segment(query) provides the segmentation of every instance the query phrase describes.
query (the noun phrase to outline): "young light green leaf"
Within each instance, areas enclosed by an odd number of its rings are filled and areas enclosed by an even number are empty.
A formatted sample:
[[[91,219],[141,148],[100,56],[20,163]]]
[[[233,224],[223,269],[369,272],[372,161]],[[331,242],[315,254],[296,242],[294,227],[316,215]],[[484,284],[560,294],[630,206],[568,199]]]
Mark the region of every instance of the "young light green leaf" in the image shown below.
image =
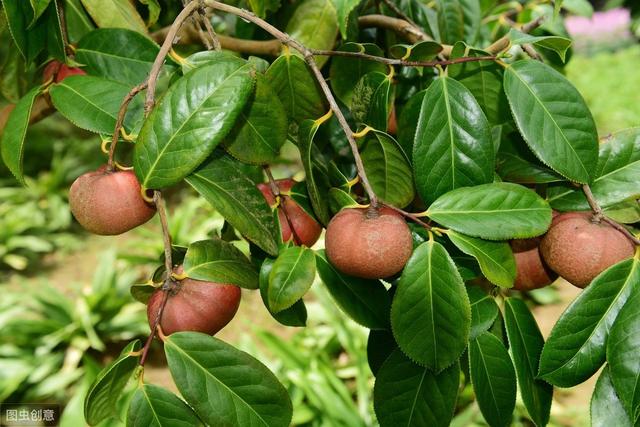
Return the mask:
[[[280,6],[280,0],[249,0],[249,4],[253,12],[258,16],[262,18],[266,18],[266,11],[277,11]]]
[[[81,0],[84,7],[98,27],[105,28],[126,28],[143,34],[147,34],[147,29],[145,24],[132,3],[127,0],[113,0],[106,2],[99,0]]]
[[[552,384],[562,387],[571,387],[583,382],[594,374],[605,361],[606,347],[609,333],[619,313],[640,281],[640,262],[626,260],[611,267],[596,277],[593,281],[573,302],[560,317],[552,330],[541,355],[539,377]]]
[[[316,134],[319,128],[319,123],[312,120],[304,120],[300,126],[299,139],[298,147],[300,151],[301,158],[305,172],[306,178],[305,180],[311,204],[316,215],[322,224],[327,225],[330,219],[329,214],[328,203],[326,196],[330,186],[326,168],[322,162],[320,153],[313,143]]]
[[[218,339],[204,334],[191,332],[179,332],[167,337],[164,347],[170,372],[178,389],[199,416],[206,424],[216,426],[248,426],[285,427],[289,426],[292,418],[292,405],[285,388],[268,368],[250,355],[231,346]]]
[[[471,309],[471,326],[469,339],[473,340],[492,326],[499,314],[499,309],[497,304],[493,298],[477,286],[467,286],[466,290],[469,297]]]
[[[233,245],[220,239],[212,239],[191,243],[184,259],[184,271],[189,278],[220,283],[230,284],[249,289],[258,289],[258,271],[245,255]]]
[[[269,276],[272,270],[275,260],[267,257],[263,262],[261,267],[259,276],[260,292],[262,300],[272,317],[285,326],[299,327],[306,326],[307,316],[307,311],[304,301],[301,299],[295,302],[292,306],[277,313],[272,311],[269,307]]]
[[[544,427],[548,424],[553,392],[553,387],[544,381],[536,379],[540,356],[544,343],[543,337],[533,316],[523,300],[515,298],[507,298],[505,302],[505,324],[510,350],[515,367],[521,396],[529,415],[537,427]]]
[[[304,296],[310,288],[313,283],[316,272],[316,264],[314,252],[310,249],[304,247],[292,246],[280,252],[278,257],[274,263],[269,276],[268,299],[269,309],[274,312],[277,313],[290,307]]]
[[[472,236],[490,240],[504,240],[516,238],[527,238],[540,235],[547,231],[551,222],[551,209],[545,201],[533,191],[519,185],[510,183],[494,183],[471,187],[461,188],[446,193],[436,200],[429,208],[427,212],[428,216],[435,221],[458,232]]]
[[[404,269],[398,284],[391,310],[391,324],[394,336],[403,352],[413,360],[437,373],[451,365],[460,357],[468,341],[471,319],[470,303],[463,282],[453,261],[443,246],[431,240],[422,244],[415,250]]]
[[[332,88],[337,97],[346,105],[351,105],[354,89],[356,85],[361,79],[365,75],[372,72],[378,72],[383,73],[388,72],[387,67],[382,63],[355,58],[341,57],[337,56],[332,59],[330,66],[329,79]],[[369,43],[355,43],[349,42],[341,46],[338,50],[340,51],[364,53],[375,56],[384,56],[383,52],[377,45]],[[342,0],[333,0],[336,1],[344,1]]]
[[[458,188],[493,182],[495,155],[490,126],[478,103],[468,89],[460,83],[448,77],[442,77],[433,82],[427,90],[422,105],[414,142],[412,159],[417,190],[423,200],[428,204],[449,191]]]
[[[508,34],[509,39],[512,45],[533,44],[556,52],[562,61],[565,62],[566,58],[566,53],[573,42],[568,38],[556,36],[536,36],[524,33],[518,30],[512,28]]]
[[[591,423],[591,427],[607,427],[613,425],[620,427],[634,427],[613,385],[609,366],[605,366],[599,377],[592,395],[590,407]]]
[[[308,48],[324,50],[333,48],[338,32],[338,20],[336,10],[332,0],[303,0],[301,4],[296,8],[286,27],[286,33],[299,42]],[[320,68],[328,59],[328,57],[320,57],[315,60]]]
[[[220,152],[215,152],[207,162],[186,178],[187,182],[199,193],[236,229],[249,240],[271,255],[277,255],[278,247],[276,237],[279,232],[275,223],[271,210],[253,181],[243,172],[241,163]]]
[[[381,281],[358,278],[345,275],[335,269],[327,259],[325,251],[316,251],[317,267],[320,278],[325,285],[340,308],[356,322],[370,329],[384,329],[389,328],[390,297]]]
[[[126,423],[127,427],[162,427],[167,426],[184,427],[203,426],[202,422],[188,405],[178,397],[167,389],[151,384],[145,384],[136,390],[128,410]]]
[[[573,181],[580,183],[590,183],[593,179],[597,161],[598,145],[597,132],[593,118],[583,98],[575,88],[566,78],[549,66],[537,61],[520,60],[507,67],[504,77],[504,88],[516,123],[525,140],[536,156],[558,173]]]
[[[11,112],[5,125],[0,142],[0,150],[4,163],[11,172],[21,184],[25,185],[23,170],[23,159],[25,139],[32,108],[35,100],[41,91],[41,87],[39,86],[29,91],[16,105]]]
[[[460,374],[460,368],[458,363],[453,364],[439,374],[435,374],[427,368],[417,365],[404,355],[400,350],[396,349],[387,359],[378,371],[374,388],[374,407],[376,415],[381,427],[404,427],[419,426],[442,427],[449,426],[453,416],[458,393]]]
[[[491,333],[485,332],[469,343],[469,360],[471,380],[480,409],[487,423],[493,427],[505,427],[510,425],[516,401],[516,375],[514,367],[509,355],[501,340]]]
[[[413,45],[401,44],[391,46],[390,52],[393,57],[411,61],[427,61],[434,58],[443,50],[443,46],[439,43],[432,40],[424,40]]]
[[[348,27],[350,15],[357,7],[363,0],[331,0],[335,8],[336,12],[336,16],[340,32],[344,40],[348,39]]]
[[[377,71],[373,71],[366,74],[359,80],[354,89],[350,105],[353,118],[359,125],[368,125],[377,130],[386,132],[391,104],[391,76]]]

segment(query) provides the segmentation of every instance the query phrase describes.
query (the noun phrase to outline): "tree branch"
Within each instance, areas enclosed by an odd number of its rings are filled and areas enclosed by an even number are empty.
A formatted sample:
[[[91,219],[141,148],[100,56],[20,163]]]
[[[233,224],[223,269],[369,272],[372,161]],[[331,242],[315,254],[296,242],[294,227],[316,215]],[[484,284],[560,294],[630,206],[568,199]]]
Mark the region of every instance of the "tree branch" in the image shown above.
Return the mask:
[[[625,227],[612,219],[605,216],[602,209],[597,202],[588,184],[584,184],[582,188],[588,203],[591,208],[593,212],[593,220],[596,222],[604,221],[623,234],[636,246],[640,246],[640,239],[639,239]]]
[[[147,88],[147,83],[146,81],[131,89],[129,93],[124,98],[121,104],[118,114],[109,150],[107,167],[107,171],[113,171],[114,167],[114,158],[116,146],[119,139],[119,135],[124,121],[129,104],[134,99],[137,94]]]
[[[507,33],[506,34],[483,50],[492,55],[496,55],[508,49],[511,43]],[[528,23],[523,25],[519,30],[524,33],[529,33],[540,26],[544,20],[544,16],[542,16]]]
[[[496,60],[496,56],[470,57],[465,57],[448,60],[420,61],[411,61],[400,59],[395,59],[383,57],[357,52],[322,50],[310,49],[311,53],[316,56],[333,56],[350,57],[383,63],[389,65],[393,65],[413,67],[431,67],[442,66],[460,63],[482,61],[492,61]]]
[[[389,208],[406,217],[420,225],[428,230],[432,230],[432,226],[423,221],[417,216],[414,214],[395,207],[387,204],[384,204],[385,207]]]
[[[421,35],[422,40],[429,40],[430,38],[422,29],[391,0],[383,0],[384,4],[388,7],[400,18],[404,20],[413,26],[416,31]]]

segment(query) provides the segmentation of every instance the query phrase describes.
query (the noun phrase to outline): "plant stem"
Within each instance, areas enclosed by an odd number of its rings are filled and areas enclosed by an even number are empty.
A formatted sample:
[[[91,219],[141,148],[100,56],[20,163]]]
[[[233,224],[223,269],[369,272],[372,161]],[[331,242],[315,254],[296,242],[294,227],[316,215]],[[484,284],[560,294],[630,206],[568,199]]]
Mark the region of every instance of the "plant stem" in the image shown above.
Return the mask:
[[[432,226],[423,221],[418,217],[414,214],[405,211],[399,208],[386,204],[384,204],[384,206],[391,209],[415,222],[425,228],[431,231],[432,227]]]
[[[272,193],[276,199],[280,197],[280,202],[278,207],[284,215],[288,225],[294,238],[295,243],[302,244],[302,241],[298,235],[294,227],[286,207],[286,205],[281,201],[290,196],[286,195],[282,195],[278,186],[274,178],[268,165],[264,165],[263,169],[268,179],[269,186]]]
[[[217,51],[221,51],[221,44],[216,33],[212,26],[210,21],[205,12],[204,8],[201,7],[198,11],[198,15],[207,32],[208,35],[211,40],[213,46],[213,50]]]
[[[409,61],[401,59],[395,59],[389,58],[357,52],[322,50],[310,49],[311,53],[316,56],[332,56],[349,57],[383,63],[389,65],[393,65],[413,67],[433,67],[449,65],[468,62],[483,61],[493,61],[497,59],[495,56],[469,57],[465,57],[448,60],[420,61]]]
[[[639,239],[625,227],[612,219],[605,216],[602,209],[597,202],[588,184],[583,184],[582,189],[589,205],[594,214],[592,219],[596,222],[604,221],[614,228],[619,231],[623,234],[636,246],[640,246],[640,239]]]
[[[71,48],[69,44],[69,39],[64,8],[60,0],[54,0],[55,2],[56,9],[59,19],[61,30],[62,41],[64,46],[65,52],[67,55],[72,56],[74,55],[74,51]]]
[[[511,43],[508,35],[508,33],[483,50],[492,55],[496,55],[508,49]],[[526,24],[521,27],[520,31],[524,33],[528,33],[539,27],[542,23],[544,19],[544,16],[542,16]]]
[[[137,94],[147,88],[147,83],[146,81],[131,89],[129,93],[124,97],[119,109],[115,127],[113,134],[109,151],[107,167],[107,171],[110,172],[114,170],[114,158],[116,146],[119,139],[119,134],[123,124],[129,104],[134,99]]]
[[[404,20],[410,24],[415,28],[416,32],[421,33],[422,39],[427,40],[431,38],[407,15],[391,0],[383,0],[383,3],[388,7],[400,18]]]

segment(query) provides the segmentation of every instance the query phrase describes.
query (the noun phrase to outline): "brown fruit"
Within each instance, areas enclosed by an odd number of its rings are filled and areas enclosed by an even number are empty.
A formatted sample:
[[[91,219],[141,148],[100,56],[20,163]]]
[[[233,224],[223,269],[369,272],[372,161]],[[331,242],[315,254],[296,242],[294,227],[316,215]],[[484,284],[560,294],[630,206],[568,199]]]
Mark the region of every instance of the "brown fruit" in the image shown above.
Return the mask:
[[[98,170],[86,173],[77,178],[70,188],[69,197],[70,208],[74,216],[85,229],[93,233],[101,235],[114,235],[121,234],[146,222],[155,215],[155,207],[145,202],[141,195],[141,187],[133,171],[120,171],[106,172],[106,166],[102,166]]]
[[[397,133],[397,119],[395,105],[393,105],[389,114],[387,128],[387,132],[391,135],[396,135]]]
[[[584,212],[571,212],[561,214],[554,218],[548,232],[541,242],[540,251],[548,266],[573,285],[584,288],[600,273],[612,265],[634,255],[635,247],[625,235],[604,222],[594,222],[591,214]]]
[[[541,257],[539,250],[539,245],[542,238],[537,236],[536,238],[511,240],[510,244],[513,251],[516,264],[517,273],[514,284],[513,289],[521,291],[528,291],[541,288],[550,284],[556,279],[558,275],[548,267]]]
[[[329,261],[339,270],[348,275],[365,278],[385,278],[401,271],[411,255],[413,246],[411,233],[402,216],[389,208],[385,207],[378,210],[354,208],[344,209],[332,218],[327,228],[325,240],[326,252]]]
[[[47,64],[43,71],[43,81],[46,82],[52,79],[55,83],[59,83],[69,76],[74,75],[86,75],[86,72],[79,68],[75,67],[70,67],[56,60],[53,60]]]
[[[226,326],[234,317],[239,307],[241,296],[241,291],[239,287],[228,284],[220,284],[187,278],[178,282],[177,288],[170,292],[160,323],[163,333],[169,335],[175,332],[186,331],[193,331],[213,335]],[[148,301],[147,310],[147,315],[150,326],[152,327],[160,308],[164,293],[160,290],[156,290]],[[177,274],[182,274],[182,266],[174,270]]]
[[[286,195],[297,182],[292,179],[275,180],[281,193],[281,203],[278,209],[278,215],[281,228],[283,242],[286,242],[292,239],[296,245],[304,245],[310,248],[317,241],[322,231],[322,226],[290,197]],[[271,207],[275,205],[275,198],[268,184],[264,183],[259,183],[258,187]],[[292,226],[295,233],[292,233],[291,225]]]

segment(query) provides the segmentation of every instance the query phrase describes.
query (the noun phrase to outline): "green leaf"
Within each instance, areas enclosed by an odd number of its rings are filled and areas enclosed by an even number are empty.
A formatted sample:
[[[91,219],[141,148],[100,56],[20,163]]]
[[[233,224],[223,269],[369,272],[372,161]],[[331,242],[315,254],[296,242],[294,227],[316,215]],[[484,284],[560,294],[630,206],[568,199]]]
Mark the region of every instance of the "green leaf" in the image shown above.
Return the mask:
[[[304,301],[301,299],[295,302],[292,306],[277,313],[272,311],[269,307],[269,276],[272,270],[275,260],[268,258],[263,261],[260,271],[259,279],[260,285],[260,295],[265,306],[274,319],[286,326],[301,327],[306,326],[307,316],[307,311]]]
[[[161,11],[161,7],[158,0],[137,0],[141,3],[147,6],[148,12],[147,25],[150,26],[156,23],[159,17]]]
[[[367,176],[374,191],[379,198],[389,204],[401,208],[407,206],[415,197],[412,171],[408,160],[402,149],[394,139],[386,133],[375,131],[370,133],[361,151],[362,159]]]
[[[391,104],[390,98],[391,94],[391,76],[377,71],[373,71],[366,74],[360,79],[354,88],[350,107],[353,118],[358,124],[371,126],[375,129],[386,132]]]
[[[593,195],[601,207],[608,207],[628,199],[635,199],[640,198],[640,189],[637,178],[640,174],[640,128],[633,128],[614,133],[599,146],[599,158],[594,181],[590,186]],[[564,186],[550,188],[549,201],[552,207],[561,211],[574,210],[586,210],[590,208],[582,190]]]
[[[56,3],[59,0],[54,0],[54,3],[47,10],[43,18],[46,22],[46,27],[47,35],[46,40],[47,50],[50,55],[51,56],[63,62],[67,60],[66,49],[62,32],[62,23]]]
[[[76,43],[84,36],[95,28],[93,23],[87,14],[82,5],[80,0],[66,0],[64,3],[65,16],[70,43]]]
[[[24,0],[2,0],[3,7],[10,33],[18,50],[27,63],[31,63],[43,49],[45,45],[46,35],[46,23],[40,22],[27,31],[27,28],[34,19],[34,15],[33,10],[28,2]]]
[[[330,83],[333,90],[338,99],[346,105],[351,105],[351,102],[356,84],[360,81],[362,77],[369,73],[374,72],[385,73],[389,71],[383,63],[355,58],[337,56],[332,59],[330,67],[329,78]],[[384,56],[383,51],[377,45],[370,43],[356,43],[348,42],[339,47],[339,51],[364,53],[375,56]],[[336,1],[344,1],[342,0],[333,0]]]
[[[4,162],[7,167],[20,183],[25,184],[23,168],[23,160],[25,139],[32,108],[36,98],[41,93],[41,87],[37,86],[32,89],[18,102],[13,110],[10,114],[4,128],[0,142],[0,151]]]
[[[232,61],[221,61],[214,64],[196,69],[174,83],[144,123],[137,142],[134,158],[134,168],[143,188],[159,189],[178,183],[206,159],[213,150],[229,133],[252,92],[255,72],[251,65],[240,66]]]
[[[338,32],[338,22],[337,13],[332,0],[303,0],[303,2],[296,8],[287,25],[285,32],[303,45],[310,49],[329,50],[333,49]],[[328,57],[320,57],[315,59],[320,68],[328,59]]]
[[[357,207],[360,205],[358,203],[351,194],[341,189],[333,187],[329,191],[329,200],[330,210],[334,213],[338,212],[344,208],[351,207]]]
[[[451,44],[464,39],[464,14],[459,0],[437,0],[436,2],[438,13],[438,25],[442,43]]]
[[[613,425],[617,427],[634,427],[619,398],[612,382],[609,366],[605,366],[597,381],[591,400],[590,411],[592,427],[607,427]]]
[[[116,404],[128,381],[138,365],[139,357],[130,355],[129,353],[140,350],[140,343],[138,339],[129,344],[123,349],[118,358],[102,370],[98,375],[85,398],[84,409],[85,418],[88,424],[95,425],[112,416],[116,415]]]
[[[508,288],[512,287],[516,274],[516,270],[515,259],[508,243],[483,240],[458,233],[452,230],[448,230],[446,234],[455,246],[463,252],[474,257],[478,262],[482,272],[489,281],[499,286]]]
[[[85,65],[84,69],[87,73],[134,86],[139,84],[145,80],[159,51],[158,45],[140,33],[122,28],[105,28],[95,30],[89,33],[80,40],[76,49],[76,61]]]
[[[516,123],[522,135],[536,156],[554,170],[569,179],[581,183],[590,183],[593,179],[597,161],[598,139],[594,120],[583,98],[575,88],[566,78],[549,66],[538,61],[520,60],[507,67],[504,77],[504,88]]]
[[[477,286],[467,286],[466,289],[470,301],[471,311],[471,326],[469,339],[473,340],[492,326],[499,314],[499,309],[497,304],[493,298]]]
[[[637,421],[640,416],[640,360],[637,356],[640,343],[640,313],[638,309],[640,302],[640,260],[636,258],[634,262],[634,277],[632,283],[631,295],[620,311],[611,328],[609,337],[606,344],[606,357],[609,367],[612,382],[623,405],[631,419]],[[590,286],[598,284],[593,282]]]
[[[280,0],[249,0],[249,4],[252,10],[257,16],[261,18],[266,18],[266,11],[277,11],[280,6]]]
[[[235,285],[243,288],[252,289],[258,289],[258,271],[245,255],[233,245],[220,239],[212,239],[191,243],[184,259],[184,271],[189,278],[205,281]]]
[[[271,255],[277,255],[278,249],[276,237],[279,233],[270,208],[265,202],[261,192],[256,188],[256,184],[243,172],[241,163],[219,152],[215,152],[210,159],[206,162],[191,175],[186,178],[187,182],[201,195],[236,229],[249,240]]]
[[[313,209],[320,222],[324,225],[328,224],[330,219],[327,199],[325,196],[329,190],[330,185],[324,166],[321,162],[319,152],[313,141],[320,125],[318,121],[306,120],[300,125],[299,140],[298,146],[306,177],[305,180],[310,201]]]
[[[449,426],[453,416],[458,393],[460,370],[458,362],[437,375],[428,369],[414,363],[398,349],[391,354],[378,371],[374,388],[374,407],[377,419],[382,427],[402,427],[419,426],[442,427]]]
[[[390,52],[393,57],[411,61],[427,61],[436,57],[443,49],[442,45],[432,40],[424,40],[413,45],[401,44],[391,46]]]
[[[390,330],[382,329],[384,330],[370,330],[367,342],[367,360],[372,373],[376,376],[381,366],[397,348],[398,348],[392,333]]]
[[[29,26],[30,28],[45,11],[51,2],[53,0],[29,0],[33,11],[33,18]]]
[[[49,93],[54,106],[61,114],[75,125],[83,129],[102,134],[113,134],[119,109],[123,99],[129,92],[131,86],[98,77],[77,75],[68,77],[61,82],[51,86]],[[143,105],[142,99],[139,95],[130,104],[124,122],[124,127],[127,132],[132,131],[141,118]]]
[[[541,163],[533,154],[525,143],[519,138],[507,138],[502,140],[497,155],[497,171],[501,178],[506,181],[524,184],[539,184],[563,181],[563,178]]]
[[[591,4],[588,0],[562,0],[562,8],[566,10],[572,14],[586,17],[591,18],[594,12],[593,6]]]
[[[549,384],[536,378],[540,356],[545,342],[533,316],[522,299],[508,298],[505,301],[505,323],[511,355],[515,366],[520,393],[525,406],[531,418],[538,427],[544,427],[548,424],[553,392],[553,387]]]
[[[547,203],[533,191],[519,185],[510,183],[495,183],[471,187],[461,188],[449,192],[440,197],[429,207],[427,214],[432,220],[461,233],[490,240],[504,240],[516,238],[526,238],[540,235],[547,231],[551,222],[551,210]]]
[[[539,377],[554,385],[562,387],[571,387],[583,382],[594,374],[605,361],[606,348],[609,332],[618,314],[629,298],[634,288],[640,281],[640,261],[626,260],[609,268],[595,278],[591,284],[574,300],[557,321],[544,347],[540,360]]]
[[[217,62],[222,61],[234,63],[239,67],[247,64],[249,62],[229,51],[200,51],[202,52],[197,52],[187,57],[181,64],[182,73],[185,75],[196,68],[214,64]]]
[[[201,426],[202,423],[190,407],[178,397],[167,389],[151,384],[144,384],[135,391],[127,413],[126,425],[129,427],[160,427],[169,426],[182,427]]]
[[[448,77],[442,77],[433,82],[427,90],[424,97],[414,143],[412,157],[417,190],[423,200],[428,203],[451,190],[463,187],[493,182],[495,156],[490,126],[481,108],[469,90],[460,83]]]
[[[304,60],[297,56],[288,54],[284,54],[277,58],[271,65],[265,74],[266,78],[284,106],[293,129],[293,134],[297,135],[297,129],[301,122],[307,119],[317,119],[326,113],[324,100],[319,86]]]
[[[307,293],[313,283],[316,272],[316,264],[314,252],[311,249],[303,247],[293,246],[281,251],[273,266],[269,275],[268,302],[270,310],[277,313],[290,307]]]
[[[471,380],[478,403],[483,416],[490,426],[506,426],[510,425],[516,401],[516,373],[509,354],[500,339],[490,333],[486,332],[469,342],[469,359]]]
[[[414,142],[422,105],[426,90],[424,90],[417,93],[410,98],[402,109],[398,118],[397,129],[397,134],[398,142],[412,163]]]
[[[130,289],[130,294],[135,300],[144,304],[148,304],[147,303],[153,293],[156,289],[155,287],[149,284],[140,284],[136,285],[132,285]]]
[[[363,0],[332,0],[332,2],[336,11],[336,17],[341,35],[342,35],[342,39],[348,39],[348,27],[350,14],[353,12],[362,1]]]
[[[385,329],[389,327],[390,297],[381,281],[358,278],[345,275],[335,269],[327,259],[325,251],[316,251],[317,261],[317,269],[321,279],[342,311],[359,324],[371,329]]]
[[[250,355],[231,346],[216,338],[201,333],[179,332],[167,337],[165,344],[165,351],[169,368],[176,385],[182,395],[206,424],[217,426],[247,426],[288,427],[292,418],[292,405],[286,390],[274,375],[261,363]]]
[[[465,349],[469,335],[471,319],[470,303],[461,277],[453,261],[443,246],[431,240],[420,245],[414,252],[404,268],[395,293],[391,310],[391,323],[394,336],[403,352],[413,360],[436,372],[440,372],[454,363]]]
[[[134,5],[128,0],[114,0],[106,2],[102,0],[81,0],[84,7],[98,27],[103,28],[111,27],[118,28],[126,28],[143,34],[147,34],[147,29],[144,22],[136,10]]]
[[[567,51],[573,42],[568,38],[556,36],[536,36],[524,33],[513,28],[508,32],[508,37],[512,45],[533,44],[556,52],[562,61],[565,62]]]
[[[282,104],[271,88],[269,84],[263,76],[257,74],[256,90],[241,113],[235,126],[225,140],[225,149],[234,157],[244,162],[254,164],[264,164],[275,161],[280,153],[280,149],[287,139],[288,123],[286,112]]]

